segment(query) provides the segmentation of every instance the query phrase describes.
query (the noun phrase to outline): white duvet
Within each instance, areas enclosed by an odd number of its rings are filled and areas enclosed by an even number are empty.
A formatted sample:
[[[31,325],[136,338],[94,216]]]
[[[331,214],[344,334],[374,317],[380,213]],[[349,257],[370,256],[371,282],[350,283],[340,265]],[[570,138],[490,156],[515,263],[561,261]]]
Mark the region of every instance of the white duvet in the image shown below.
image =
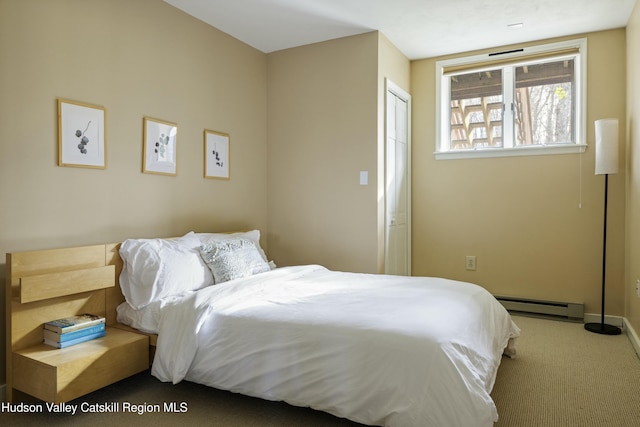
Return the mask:
[[[319,266],[298,266],[279,269],[209,287],[163,307],[152,374],[163,381],[176,383],[184,379],[222,389],[271,400],[285,401],[293,405],[307,406],[369,425],[426,427],[431,426],[491,426],[499,418],[490,394],[503,351],[520,332],[507,312],[488,292],[479,286],[445,279],[358,274],[331,271]]]

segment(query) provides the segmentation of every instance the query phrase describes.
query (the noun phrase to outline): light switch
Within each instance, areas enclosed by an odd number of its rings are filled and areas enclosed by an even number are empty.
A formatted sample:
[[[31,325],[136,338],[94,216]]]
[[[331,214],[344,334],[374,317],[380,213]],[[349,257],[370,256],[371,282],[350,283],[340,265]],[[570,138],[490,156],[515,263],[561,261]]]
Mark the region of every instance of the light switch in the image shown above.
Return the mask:
[[[368,171],[360,171],[360,185],[366,186],[367,184],[368,186]]]

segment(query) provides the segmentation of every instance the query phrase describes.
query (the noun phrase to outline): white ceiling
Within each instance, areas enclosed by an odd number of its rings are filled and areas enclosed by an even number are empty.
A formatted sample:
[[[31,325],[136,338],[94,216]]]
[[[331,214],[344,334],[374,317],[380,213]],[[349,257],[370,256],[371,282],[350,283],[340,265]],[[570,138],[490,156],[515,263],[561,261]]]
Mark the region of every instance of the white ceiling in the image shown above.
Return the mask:
[[[548,38],[616,28],[625,27],[637,0],[163,0],[170,4],[265,53],[322,41],[378,30],[410,59],[419,59]],[[509,28],[508,24],[523,23],[521,28]]]

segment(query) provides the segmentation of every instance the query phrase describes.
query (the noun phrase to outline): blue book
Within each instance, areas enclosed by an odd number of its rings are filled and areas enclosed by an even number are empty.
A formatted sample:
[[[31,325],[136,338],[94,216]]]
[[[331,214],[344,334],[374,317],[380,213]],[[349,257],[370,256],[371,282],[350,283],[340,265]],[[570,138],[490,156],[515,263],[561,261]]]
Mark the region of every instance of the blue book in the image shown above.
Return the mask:
[[[78,344],[98,338],[106,336],[106,331],[102,331],[93,334],[87,335],[74,339],[63,342],[57,342],[46,339],[45,338],[44,343],[53,347],[60,348],[64,348]]]
[[[46,322],[44,325],[44,329],[51,330],[60,333],[67,333],[76,330],[83,329],[87,327],[106,322],[104,317],[86,313],[84,314],[78,315]]]
[[[64,333],[60,333],[46,329],[44,329],[44,338],[54,342],[64,342],[100,332],[105,331],[105,323],[99,324],[70,332]]]

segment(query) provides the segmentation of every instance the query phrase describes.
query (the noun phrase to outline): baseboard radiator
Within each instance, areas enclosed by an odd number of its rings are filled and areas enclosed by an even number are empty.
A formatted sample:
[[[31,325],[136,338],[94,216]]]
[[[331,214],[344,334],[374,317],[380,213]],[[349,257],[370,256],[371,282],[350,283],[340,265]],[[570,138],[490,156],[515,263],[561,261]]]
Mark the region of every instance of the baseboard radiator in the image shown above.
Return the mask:
[[[507,310],[520,313],[558,318],[575,321],[583,321],[584,317],[584,305],[580,303],[558,302],[527,299],[501,296],[495,296],[498,300]]]

